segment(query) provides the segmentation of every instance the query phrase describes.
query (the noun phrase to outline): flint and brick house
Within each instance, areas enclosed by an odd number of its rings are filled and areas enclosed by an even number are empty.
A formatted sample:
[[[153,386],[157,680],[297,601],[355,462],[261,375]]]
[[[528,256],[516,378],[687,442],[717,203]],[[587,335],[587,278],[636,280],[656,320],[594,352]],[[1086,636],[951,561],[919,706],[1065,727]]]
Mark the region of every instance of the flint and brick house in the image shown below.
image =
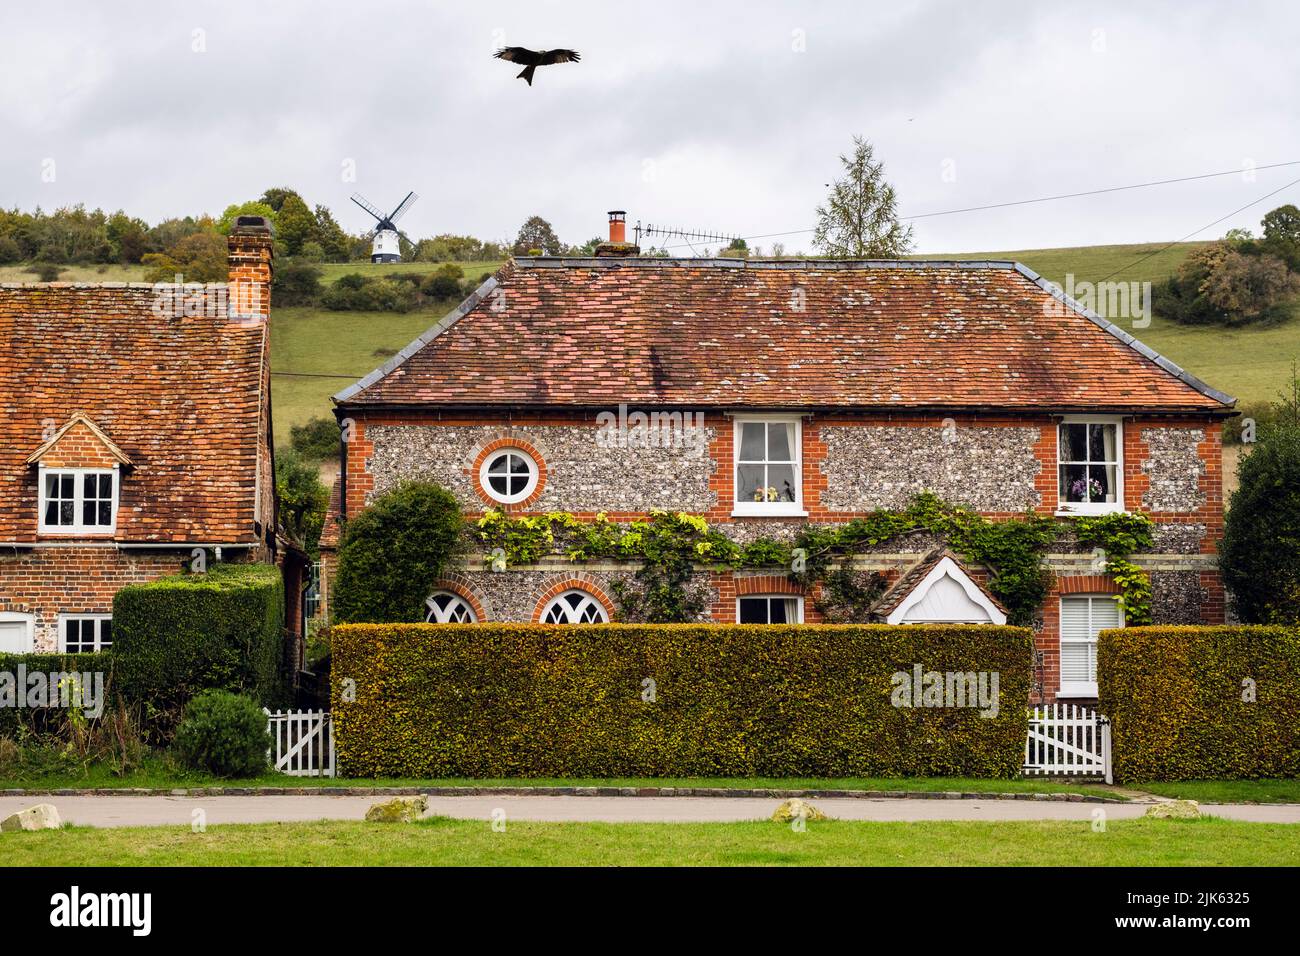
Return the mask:
[[[698,514],[735,539],[791,534],[805,522],[841,523],[883,508],[901,508],[923,490],[998,519],[1030,511],[1049,516],[1141,510],[1156,521],[1155,548],[1133,559],[1151,574],[1156,623],[1219,623],[1225,619],[1224,591],[1215,558],[1223,522],[1220,426],[1234,403],[1015,263],[972,261],[771,261],[640,258],[624,240],[620,215],[596,258],[516,258],[435,326],[383,366],[334,397],[343,431],[343,465],[323,543],[325,589],[334,571],[339,524],[406,478],[437,481],[453,491],[471,518],[493,508],[524,514],[560,511],[627,522],[662,508]],[[570,622],[617,619],[609,584],[636,566],[551,561],[494,574],[477,556],[450,579],[430,583],[429,619]],[[1046,558],[1056,581],[1035,622],[1043,699],[1096,697],[1095,641],[1098,630],[1121,623],[1115,582],[1095,570],[1092,555],[1066,537]],[[894,582],[874,617],[890,621],[1003,621],[1006,613],[985,590],[985,570],[966,568],[937,541],[908,536],[856,557],[855,567],[883,572]],[[816,621],[815,603],[779,568],[763,573],[708,571],[713,622]],[[619,441],[617,434],[648,422],[671,422],[697,441]]]
[[[7,283],[0,286],[0,652],[93,651],[112,645],[112,597],[125,584],[147,581],[191,567],[195,549],[204,549],[206,561],[274,560],[276,548],[269,380],[269,299],[273,240],[263,219],[242,222],[229,239],[229,284],[202,289],[134,283]]]

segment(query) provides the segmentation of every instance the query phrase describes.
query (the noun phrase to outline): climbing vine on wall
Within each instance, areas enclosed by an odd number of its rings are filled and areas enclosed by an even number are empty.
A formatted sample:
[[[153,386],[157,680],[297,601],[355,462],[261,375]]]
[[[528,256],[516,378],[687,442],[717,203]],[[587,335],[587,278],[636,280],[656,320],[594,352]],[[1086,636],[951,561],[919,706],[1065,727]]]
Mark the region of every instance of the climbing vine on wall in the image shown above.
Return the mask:
[[[1030,624],[1046,597],[1052,579],[1041,558],[1065,531],[1073,531],[1081,543],[1098,549],[1098,559],[1119,584],[1127,620],[1136,625],[1150,620],[1150,582],[1146,574],[1127,558],[1152,543],[1152,522],[1142,514],[1119,514],[1071,519],[1066,523],[1031,513],[997,522],[923,492],[903,510],[880,510],[838,526],[803,526],[791,542],[764,537],[740,545],[699,517],[678,512],[655,511],[648,519],[620,525],[602,514],[587,522],[563,512],[515,518],[493,510],[480,519],[473,533],[492,567],[531,564],[548,555],[561,555],[578,564],[606,558],[642,562],[633,581],[614,587],[627,619],[660,622],[695,620],[707,601],[691,581],[699,568],[762,569],[781,567],[804,586],[822,585],[823,604],[845,620],[861,614],[883,587],[882,577],[857,575],[841,567],[844,558],[907,535],[930,532],[971,562],[987,566],[994,572],[988,588],[1008,609],[1009,623]]]

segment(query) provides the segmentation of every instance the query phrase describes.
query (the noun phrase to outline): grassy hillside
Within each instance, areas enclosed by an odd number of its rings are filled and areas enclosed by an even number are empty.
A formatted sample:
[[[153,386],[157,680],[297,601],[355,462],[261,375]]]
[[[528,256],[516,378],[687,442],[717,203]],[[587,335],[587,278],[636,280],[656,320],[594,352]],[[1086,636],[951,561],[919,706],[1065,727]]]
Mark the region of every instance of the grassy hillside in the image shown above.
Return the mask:
[[[1296,303],[1290,323],[1254,330],[1233,330],[1211,327],[1184,326],[1153,316],[1149,328],[1125,328],[1137,338],[1213,386],[1238,398],[1241,404],[1273,400],[1289,377],[1292,360],[1300,358],[1300,303]],[[1187,254],[1205,243],[1184,243],[1162,251],[1164,244],[1125,245],[927,256],[923,258],[992,259],[1012,259],[1023,263],[1045,278],[1064,286],[1067,273],[1073,273],[1075,282],[1097,282],[1110,276],[1112,281],[1148,281],[1156,283],[1172,274]]]

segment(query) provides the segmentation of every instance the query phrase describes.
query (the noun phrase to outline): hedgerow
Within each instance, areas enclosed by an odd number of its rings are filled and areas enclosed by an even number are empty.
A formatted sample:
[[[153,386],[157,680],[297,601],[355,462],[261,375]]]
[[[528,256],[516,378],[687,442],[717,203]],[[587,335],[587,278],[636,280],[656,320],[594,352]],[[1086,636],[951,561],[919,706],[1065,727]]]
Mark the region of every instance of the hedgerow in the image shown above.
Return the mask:
[[[1024,757],[1033,633],[1025,628],[963,625],[943,626],[828,625],[774,626],[712,625],[599,625],[595,626],[356,624],[333,628],[332,707],[340,773],[350,776],[438,777],[619,776],[1015,776]],[[997,714],[985,718],[973,707],[894,707],[894,674],[912,674],[918,663],[925,672],[998,674]]]
[[[284,611],[283,581],[279,570],[272,565],[252,564],[236,565],[220,564],[203,574],[180,574],[122,588],[115,595],[113,609],[115,687],[127,700],[145,702],[160,710],[174,713],[198,691],[213,688],[251,694],[266,704],[279,703],[283,690],[282,672]]]
[[[1102,631],[1098,645],[1098,678],[1101,711],[1112,719],[1114,776],[1123,781],[1294,777],[1300,774],[1300,630],[1292,626],[1133,627]]]
[[[103,674],[105,699],[103,707],[108,708],[113,657],[110,652],[70,654],[65,653],[31,654],[0,653],[0,674],[11,675],[14,693],[27,694],[29,687],[19,680],[20,674]],[[17,736],[21,730],[39,731],[52,720],[61,720],[64,714],[63,708],[17,706],[17,698],[11,703],[0,694],[0,738]]]

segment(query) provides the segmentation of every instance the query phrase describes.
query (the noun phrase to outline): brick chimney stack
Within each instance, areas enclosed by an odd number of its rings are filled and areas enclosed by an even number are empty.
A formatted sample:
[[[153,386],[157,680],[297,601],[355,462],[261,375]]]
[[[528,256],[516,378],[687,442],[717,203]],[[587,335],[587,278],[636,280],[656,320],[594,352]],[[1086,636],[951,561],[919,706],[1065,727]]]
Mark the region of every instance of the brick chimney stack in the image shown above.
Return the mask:
[[[639,254],[639,246],[626,240],[626,212],[622,210],[608,211],[609,223],[609,238],[607,242],[599,244],[594,252],[597,257],[635,256]]]
[[[230,300],[229,307],[231,319],[267,320],[270,310],[270,291],[273,272],[273,248],[272,229],[268,220],[261,216],[239,216],[228,239],[228,283]]]

